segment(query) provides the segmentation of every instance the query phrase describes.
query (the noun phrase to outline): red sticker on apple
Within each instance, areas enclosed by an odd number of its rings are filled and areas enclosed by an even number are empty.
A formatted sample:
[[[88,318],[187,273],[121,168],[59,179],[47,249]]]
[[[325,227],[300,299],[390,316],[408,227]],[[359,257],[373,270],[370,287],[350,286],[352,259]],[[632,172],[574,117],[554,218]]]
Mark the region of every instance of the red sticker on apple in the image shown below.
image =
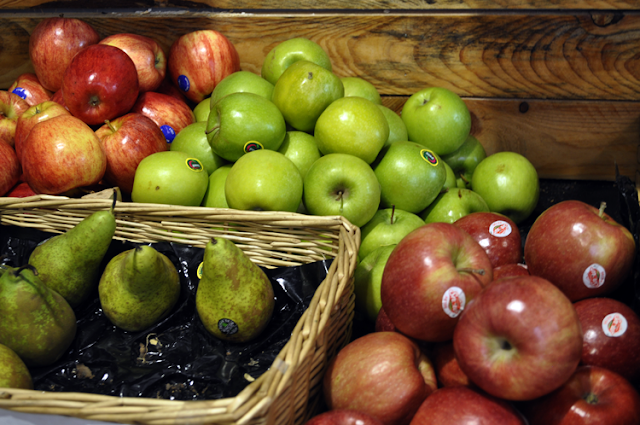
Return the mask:
[[[200,172],[204,170],[203,166],[199,160],[195,158],[187,158],[186,161],[186,165],[191,169],[195,171]]]
[[[453,286],[447,289],[444,294],[442,298],[442,307],[444,311],[448,316],[452,318],[456,318],[464,309],[466,302],[466,298],[464,292],[461,288]]]
[[[490,224],[489,229],[490,234],[496,237],[505,237],[512,233],[512,227],[508,222],[501,220],[497,220]]]
[[[433,166],[437,166],[438,164],[438,159],[435,153],[432,151],[428,149],[422,149],[420,152],[421,157],[428,163]]]
[[[618,337],[622,335],[626,332],[627,328],[627,321],[625,317],[619,313],[615,312],[605,316],[602,322],[602,327],[603,331],[607,336],[612,337]]]
[[[264,149],[262,144],[256,141],[250,141],[246,143],[245,144],[243,148],[245,153],[251,152],[252,151]]]
[[[605,283],[606,274],[605,269],[600,265],[596,263],[593,263],[584,270],[583,275],[583,283],[589,288],[593,289],[601,287]]]

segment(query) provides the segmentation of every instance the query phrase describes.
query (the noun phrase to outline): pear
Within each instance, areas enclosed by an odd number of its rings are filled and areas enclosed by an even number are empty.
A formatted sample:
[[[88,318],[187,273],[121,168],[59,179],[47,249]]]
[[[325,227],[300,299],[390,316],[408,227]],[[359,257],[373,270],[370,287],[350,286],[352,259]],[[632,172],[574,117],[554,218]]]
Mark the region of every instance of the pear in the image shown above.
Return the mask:
[[[29,258],[28,263],[34,266],[38,271],[40,279],[48,286],[64,297],[71,306],[75,308],[85,301],[97,286],[100,276],[100,266],[115,233],[116,225],[115,216],[113,212],[116,200],[115,195],[112,207],[108,210],[97,211],[85,218],[65,233],[51,237],[40,244],[34,249]]]
[[[178,271],[169,258],[151,246],[141,245],[114,256],[107,265],[100,279],[98,287],[99,298],[103,311],[108,319],[116,326],[127,331],[141,331],[160,321],[168,315],[180,297],[180,283]]]
[[[0,344],[0,387],[7,388],[33,389],[33,383],[31,375],[27,367],[21,358],[11,349],[5,345]]]
[[[73,310],[62,296],[45,285],[38,276],[37,270],[30,265],[17,268],[10,268],[4,272],[0,278],[0,344],[4,344],[15,352],[24,362],[28,366],[44,366],[52,364],[62,356],[70,346],[76,334],[76,317]]]
[[[275,303],[273,288],[269,279],[263,270],[250,260],[248,256],[228,238],[212,238],[205,247],[202,269],[202,275],[196,293],[196,308],[201,321],[208,332],[221,339],[233,342],[247,342],[258,336],[270,321]]]

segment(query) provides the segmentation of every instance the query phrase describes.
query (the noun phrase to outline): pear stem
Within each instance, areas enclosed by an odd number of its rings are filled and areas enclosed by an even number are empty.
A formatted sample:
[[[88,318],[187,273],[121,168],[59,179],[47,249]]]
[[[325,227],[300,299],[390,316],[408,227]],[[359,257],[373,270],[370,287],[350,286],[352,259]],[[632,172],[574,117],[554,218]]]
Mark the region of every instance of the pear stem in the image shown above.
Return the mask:
[[[604,201],[600,203],[599,211],[598,214],[600,218],[603,218],[604,214],[604,211],[606,207],[606,201],[605,203]]]
[[[25,269],[30,269],[36,277],[38,274],[37,270],[33,265],[29,264],[26,264],[14,270],[13,272],[16,277]]]

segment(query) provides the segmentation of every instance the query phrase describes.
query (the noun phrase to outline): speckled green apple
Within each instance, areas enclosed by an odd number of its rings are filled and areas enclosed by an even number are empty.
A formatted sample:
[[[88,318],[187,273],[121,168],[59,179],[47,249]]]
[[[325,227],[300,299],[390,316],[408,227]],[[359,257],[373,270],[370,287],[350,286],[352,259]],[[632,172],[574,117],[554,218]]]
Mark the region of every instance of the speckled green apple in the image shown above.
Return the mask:
[[[211,94],[209,107],[211,107],[221,98],[229,94],[239,92],[250,92],[262,96],[267,99],[271,100],[274,85],[259,75],[249,71],[240,70],[231,74],[218,83]]]
[[[469,189],[463,188],[453,188],[439,195],[426,210],[420,213],[420,217],[424,219],[425,223],[441,222],[452,223],[462,217],[474,212],[488,212],[489,208],[487,204],[480,195]]]
[[[305,177],[309,169],[314,162],[321,157],[314,136],[301,131],[288,131],[283,142],[278,151],[283,154],[295,164],[299,170],[303,178]]]
[[[342,77],[341,80],[344,86],[345,93],[345,97],[357,96],[365,98],[379,105],[382,104],[380,94],[374,85],[365,79],[358,77]]]
[[[217,208],[230,208],[226,200],[225,189],[226,178],[233,164],[225,164],[214,171],[209,177],[209,184],[206,191],[201,205],[206,207]]]
[[[301,37],[297,37],[283,41],[272,48],[265,56],[261,70],[261,76],[274,85],[283,72],[292,64],[301,59],[307,60],[315,63],[332,72],[332,66],[330,58],[324,49],[316,42],[307,38]]]
[[[442,156],[443,161],[449,165],[456,176],[456,186],[463,188],[471,188],[471,180],[473,172],[478,164],[487,157],[485,149],[475,136],[469,135],[463,144],[455,151],[449,154]]]
[[[209,143],[205,132],[207,124],[204,120],[189,125],[180,131],[169,146],[171,151],[179,151],[187,153],[199,160],[205,168],[208,176],[219,167],[227,162],[218,155],[214,153]]]
[[[397,208],[384,208],[378,210],[372,219],[361,228],[361,242],[358,254],[359,259],[362,260],[378,247],[397,243],[407,234],[416,228],[425,224],[423,219],[417,215]]]
[[[408,135],[406,126],[403,121],[399,114],[387,107],[383,105],[377,105],[381,110],[387,119],[389,127],[389,137],[385,143],[385,147],[397,141],[408,141]]]
[[[375,323],[382,304],[380,293],[380,289],[384,267],[388,259],[396,244],[379,246],[363,258],[357,266],[354,275],[355,310],[371,323]]]

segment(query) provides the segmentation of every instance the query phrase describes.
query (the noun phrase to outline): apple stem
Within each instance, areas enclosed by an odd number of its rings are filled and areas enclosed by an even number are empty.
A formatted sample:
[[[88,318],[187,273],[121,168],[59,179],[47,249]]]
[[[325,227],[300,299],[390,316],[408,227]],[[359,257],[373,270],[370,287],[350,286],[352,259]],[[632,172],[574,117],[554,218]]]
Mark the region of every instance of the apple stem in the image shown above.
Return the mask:
[[[115,132],[117,131],[114,127],[109,120],[105,120],[105,123],[111,131]]]
[[[482,269],[463,268],[457,270],[460,272],[463,272],[476,274],[483,275],[485,274],[485,270],[483,269]]]
[[[396,205],[392,205],[392,209],[390,219],[390,224],[393,224],[394,222],[395,206]]]
[[[460,173],[460,177],[467,185],[469,182],[468,178],[467,180],[463,173]]]
[[[112,204],[110,210],[113,215],[117,200],[117,189],[113,187]]]
[[[604,214],[604,211],[606,207],[606,201],[605,203],[604,201],[600,203],[599,212],[598,214],[600,218],[603,218]]]
[[[340,210],[342,213],[343,209],[343,205],[344,201],[343,194],[344,192],[341,190],[337,192],[337,195],[335,199],[336,201],[340,200],[341,205],[340,206]]]
[[[597,405],[599,400],[597,395],[591,392],[584,395],[583,398],[586,402],[592,405]]]

